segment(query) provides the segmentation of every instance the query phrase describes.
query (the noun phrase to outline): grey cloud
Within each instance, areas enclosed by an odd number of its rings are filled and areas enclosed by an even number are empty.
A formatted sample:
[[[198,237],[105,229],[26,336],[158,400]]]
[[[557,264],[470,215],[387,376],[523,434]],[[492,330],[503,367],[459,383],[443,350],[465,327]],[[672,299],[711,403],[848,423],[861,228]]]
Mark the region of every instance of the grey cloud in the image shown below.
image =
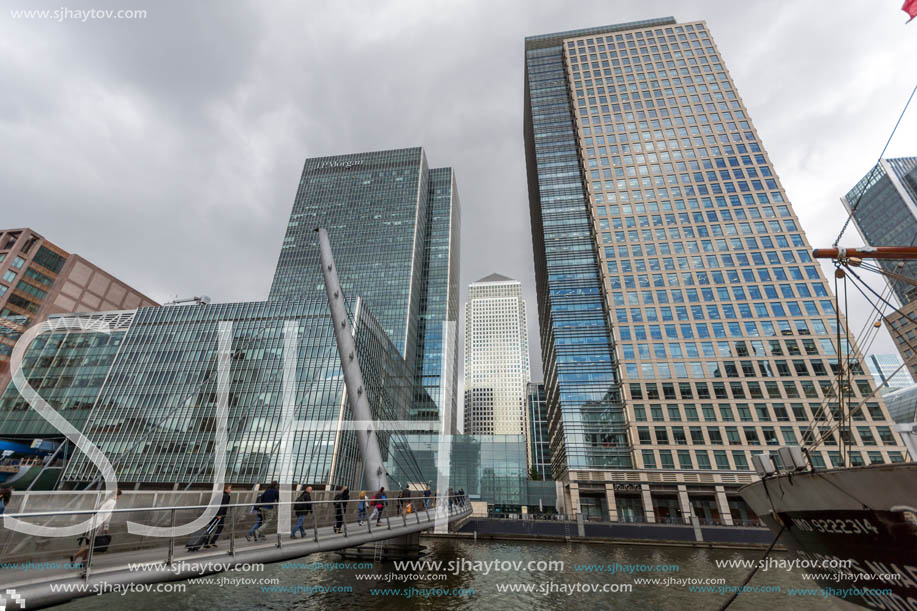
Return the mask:
[[[139,21],[50,22],[13,20],[6,9],[41,8],[38,3],[12,0],[0,15],[0,186],[3,226],[30,225],[69,250],[79,252],[157,299],[207,293],[219,302],[264,298],[305,157],[423,144],[433,165],[455,167],[463,209],[462,286],[496,271],[523,281],[528,303],[533,375],[541,376],[522,138],[523,37],[528,35],[671,14],[682,21],[706,18],[814,246],[831,242],[844,219],[837,199],[870,166],[911,86],[904,77],[916,43],[895,7],[831,2],[785,3],[544,1],[285,3],[132,1],[130,8],[147,9],[149,18]],[[917,120],[903,125],[894,154],[914,154],[900,143],[915,142]],[[121,3],[68,1],[69,8],[128,8]],[[865,304],[857,303],[854,320],[865,320]]]

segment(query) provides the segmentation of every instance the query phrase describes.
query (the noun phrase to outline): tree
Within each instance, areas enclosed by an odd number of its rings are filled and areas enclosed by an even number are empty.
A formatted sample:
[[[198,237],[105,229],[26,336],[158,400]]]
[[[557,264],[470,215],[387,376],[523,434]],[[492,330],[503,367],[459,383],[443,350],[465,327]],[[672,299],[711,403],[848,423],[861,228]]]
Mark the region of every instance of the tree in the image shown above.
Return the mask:
[[[530,470],[529,475],[530,479],[535,481],[539,481],[543,480],[541,475],[537,470],[535,466],[532,466]]]

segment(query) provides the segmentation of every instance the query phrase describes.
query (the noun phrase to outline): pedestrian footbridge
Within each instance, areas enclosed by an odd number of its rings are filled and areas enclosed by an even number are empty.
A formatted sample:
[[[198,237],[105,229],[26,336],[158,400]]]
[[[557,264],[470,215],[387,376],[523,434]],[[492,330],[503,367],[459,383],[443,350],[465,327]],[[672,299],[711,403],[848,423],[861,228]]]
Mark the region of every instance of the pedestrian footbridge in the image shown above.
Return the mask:
[[[398,547],[412,535],[470,517],[472,510],[470,502],[431,497],[426,504],[422,498],[412,500],[416,511],[405,512],[397,499],[390,499],[379,522],[359,521],[357,500],[347,501],[340,530],[334,528],[337,518],[333,500],[313,501],[313,511],[306,515],[303,525],[306,534],[292,539],[291,530],[298,517],[292,514],[290,524],[279,524],[277,513],[268,520],[263,539],[255,541],[246,536],[256,521],[250,503],[229,505],[216,546],[192,551],[185,547],[195,536],[167,537],[141,536],[128,532],[127,522],[160,527],[186,525],[204,513],[206,505],[142,507],[113,510],[109,531],[111,540],[106,551],[92,551],[81,566],[68,560],[77,549],[77,537],[43,537],[0,528],[0,609],[12,610],[41,608],[129,584],[145,584],[181,580],[219,572],[253,563],[271,563],[334,550],[358,549],[366,558],[383,559],[387,547]],[[59,527],[80,523],[97,514],[94,510],[6,514],[31,524]]]

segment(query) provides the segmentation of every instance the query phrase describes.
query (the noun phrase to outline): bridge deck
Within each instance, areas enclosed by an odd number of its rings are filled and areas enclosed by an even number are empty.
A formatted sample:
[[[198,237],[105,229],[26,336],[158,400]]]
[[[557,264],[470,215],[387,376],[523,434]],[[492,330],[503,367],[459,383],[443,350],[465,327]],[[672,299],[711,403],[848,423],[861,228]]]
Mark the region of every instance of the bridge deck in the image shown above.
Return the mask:
[[[433,528],[438,520],[433,507],[428,511],[384,518],[381,526],[365,523],[361,527],[354,521],[346,521],[346,533],[335,534],[331,525],[307,530],[305,538],[291,539],[289,533],[282,533],[279,542],[275,532],[258,542],[250,542],[236,534],[231,555],[228,533],[221,537],[217,548],[189,552],[184,546],[184,541],[175,541],[172,566],[164,566],[168,558],[168,545],[161,547],[109,553],[95,554],[87,577],[80,569],[53,569],[36,572],[10,568],[0,570],[0,590],[14,589],[30,610],[94,594],[93,586],[104,584],[150,583],[179,580],[223,571],[237,564],[252,563],[270,563],[301,557],[312,553],[349,548],[412,534]],[[450,512],[442,511],[440,517],[450,523],[469,516],[472,510],[469,503],[463,506],[457,504]],[[52,585],[88,585],[85,592],[52,592]],[[27,608],[8,600],[7,609]],[[147,567],[139,568],[135,565],[146,563]]]

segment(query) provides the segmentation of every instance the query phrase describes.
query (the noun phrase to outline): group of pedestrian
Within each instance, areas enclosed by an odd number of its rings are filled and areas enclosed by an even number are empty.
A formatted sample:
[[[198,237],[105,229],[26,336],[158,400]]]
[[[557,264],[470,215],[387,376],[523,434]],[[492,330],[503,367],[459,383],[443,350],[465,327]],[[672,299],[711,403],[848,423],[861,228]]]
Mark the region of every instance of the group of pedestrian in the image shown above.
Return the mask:
[[[465,505],[466,496],[464,491],[462,488],[455,492],[451,486],[448,490],[448,503],[450,511],[451,511],[454,505],[460,506],[461,507]]]
[[[258,496],[249,513],[255,513],[255,522],[245,536],[247,541],[260,541],[265,539],[265,532],[273,518],[280,495],[278,481],[273,481],[265,491]],[[186,545],[192,551],[202,548],[218,547],[217,542],[224,528],[231,498],[232,486],[228,484],[223,489],[220,507],[205,529],[194,536]],[[380,525],[388,499],[386,488],[382,487],[371,496],[364,490],[359,493],[357,509],[358,523],[361,527],[367,520],[367,513],[371,510],[368,520]],[[119,488],[115,495],[104,502],[96,514],[98,522],[95,528],[95,551],[105,551],[110,543],[111,537],[109,532],[112,513],[122,492]],[[291,538],[305,537],[305,519],[313,511],[312,486],[307,486],[294,501],[293,508],[297,519],[291,532]],[[405,516],[418,511],[419,499],[423,498],[424,510],[428,509],[433,495],[429,485],[418,495],[405,486],[398,498],[400,515]],[[336,534],[342,532],[350,496],[349,487],[343,486],[334,497],[333,504],[335,515],[333,529]],[[83,562],[87,557],[92,536],[80,537],[81,548],[70,558],[71,563]],[[454,502],[464,506],[465,499],[464,490],[454,491],[450,487],[448,498],[450,509]],[[8,488],[0,488],[0,515],[10,504],[12,491]]]

